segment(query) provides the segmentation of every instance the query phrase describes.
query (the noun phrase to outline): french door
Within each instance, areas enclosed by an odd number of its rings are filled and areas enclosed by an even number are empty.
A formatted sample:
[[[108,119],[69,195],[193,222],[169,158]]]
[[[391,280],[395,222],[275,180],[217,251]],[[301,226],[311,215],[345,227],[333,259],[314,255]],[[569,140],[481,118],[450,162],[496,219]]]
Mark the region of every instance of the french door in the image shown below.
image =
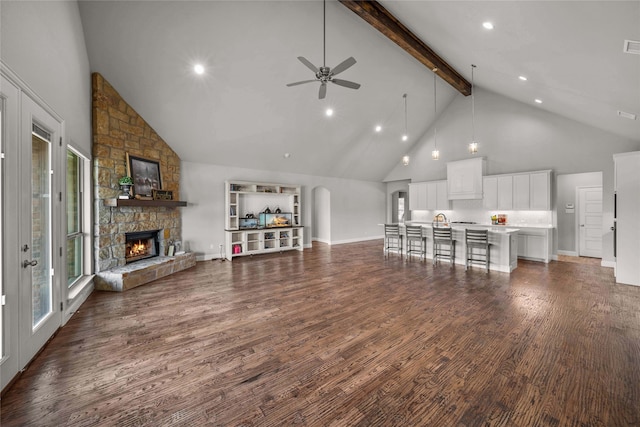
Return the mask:
[[[61,324],[60,296],[54,269],[54,224],[57,220],[53,204],[61,202],[54,195],[53,145],[61,138],[61,124],[41,107],[28,97],[23,95],[22,102],[21,132],[20,213],[20,239],[19,250],[21,254],[19,266],[20,272],[20,357],[21,365],[26,364],[48,340]]]
[[[60,272],[56,272],[56,266],[61,264],[54,248],[60,248],[60,205],[59,183],[61,171],[54,171],[60,151],[59,143],[62,132],[62,123],[27,95],[21,92],[3,76],[0,97],[2,104],[2,147],[3,153],[2,182],[2,307],[1,336],[0,381],[2,388],[35,356],[62,323],[62,314],[60,308]]]

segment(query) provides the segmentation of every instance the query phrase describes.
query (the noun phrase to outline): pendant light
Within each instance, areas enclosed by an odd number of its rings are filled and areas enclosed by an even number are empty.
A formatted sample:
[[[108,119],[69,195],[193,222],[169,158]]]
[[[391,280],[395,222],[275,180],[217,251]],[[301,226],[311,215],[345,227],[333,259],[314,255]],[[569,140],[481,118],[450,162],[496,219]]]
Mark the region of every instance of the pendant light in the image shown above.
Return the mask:
[[[470,143],[468,147],[469,153],[474,154],[478,152],[478,144],[475,140],[475,112],[474,97],[475,93],[474,80],[474,70],[477,66],[471,63],[471,71],[472,75],[471,90],[472,91],[471,95],[472,99],[471,98],[472,108],[472,138]]]
[[[439,151],[437,147],[437,127],[435,123],[436,122],[437,114],[437,108],[436,85],[436,73],[438,69],[434,68],[433,70],[434,74],[434,149],[432,152],[432,159],[434,160],[438,160],[440,156]]]
[[[402,136],[402,141],[407,141],[408,139],[407,126],[407,93],[403,94],[404,104],[404,133]]]
[[[410,157],[407,155],[406,155],[402,157],[402,163],[404,166],[408,166],[410,161]]]

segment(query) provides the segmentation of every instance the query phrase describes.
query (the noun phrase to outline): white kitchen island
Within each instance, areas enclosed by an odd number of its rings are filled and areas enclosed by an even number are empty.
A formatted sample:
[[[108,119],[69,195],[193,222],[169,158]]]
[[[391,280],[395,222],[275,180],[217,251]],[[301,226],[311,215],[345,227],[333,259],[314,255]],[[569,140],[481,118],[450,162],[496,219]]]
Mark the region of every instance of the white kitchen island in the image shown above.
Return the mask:
[[[455,241],[456,264],[465,265],[465,258],[466,250],[464,232],[465,228],[476,229],[488,229],[489,241],[491,245],[490,250],[490,270],[510,273],[517,267],[518,251],[518,229],[509,227],[497,228],[481,225],[470,225],[458,224],[451,227],[453,231],[453,237]],[[433,259],[432,223],[416,222],[409,221],[399,224],[404,235],[404,225],[417,225],[422,226],[425,230],[427,238],[427,259]],[[447,261],[440,260],[439,263],[446,265]],[[474,266],[473,268],[484,268],[482,267]]]

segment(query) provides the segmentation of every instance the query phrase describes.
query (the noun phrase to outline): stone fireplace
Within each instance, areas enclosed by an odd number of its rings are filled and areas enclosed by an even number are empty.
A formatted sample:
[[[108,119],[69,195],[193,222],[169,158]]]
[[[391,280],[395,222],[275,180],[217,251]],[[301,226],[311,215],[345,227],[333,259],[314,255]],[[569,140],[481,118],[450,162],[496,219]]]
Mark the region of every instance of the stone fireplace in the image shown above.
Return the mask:
[[[120,193],[118,179],[127,174],[126,154],[159,162],[163,190],[172,190],[174,200],[179,200],[180,158],[171,148],[98,72],[92,76],[92,115],[94,178],[94,257],[97,289],[112,290],[123,290],[146,282],[136,279],[134,285],[121,284],[112,285],[103,283],[103,278],[115,274],[131,275],[136,270],[145,270],[148,281],[179,270],[195,264],[195,255],[167,258],[166,250],[172,242],[181,240],[181,208],[140,200],[126,200],[128,204],[114,203]],[[154,232],[157,241],[151,245],[152,255],[147,254],[142,258],[128,259],[131,249],[126,240],[131,233],[146,232],[150,230]],[[174,264],[170,269],[162,267],[163,264]],[[147,266],[153,270],[159,274],[150,274]],[[188,258],[187,263],[183,262],[183,258]]]

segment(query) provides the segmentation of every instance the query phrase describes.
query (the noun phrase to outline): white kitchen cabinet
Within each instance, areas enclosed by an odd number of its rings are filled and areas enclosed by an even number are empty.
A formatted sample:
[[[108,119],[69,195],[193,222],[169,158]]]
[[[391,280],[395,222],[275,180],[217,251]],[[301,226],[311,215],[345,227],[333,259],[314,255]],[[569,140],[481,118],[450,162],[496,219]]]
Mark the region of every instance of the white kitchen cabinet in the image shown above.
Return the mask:
[[[497,176],[497,210],[513,210],[513,176],[509,175]]]
[[[428,182],[409,183],[410,210],[450,210],[450,203],[447,196],[447,181],[432,181]]]
[[[530,178],[528,173],[526,174],[518,174],[513,176],[513,209],[518,210],[529,210],[530,206]]]
[[[518,237],[518,257],[549,263],[552,249],[551,248],[551,229],[539,228],[519,228]]]
[[[640,286],[640,222],[638,214],[640,210],[640,151],[636,152],[616,154],[613,157],[615,166],[614,179],[614,186],[616,193],[615,222],[616,229],[614,237],[616,261],[615,270],[616,282],[619,283]]]
[[[428,200],[428,182],[419,182],[417,183],[409,183],[409,194],[410,198],[409,202],[410,210],[427,210]]]
[[[437,193],[437,184],[434,180],[433,182],[427,182],[426,185],[427,203],[426,210],[437,210],[437,200],[438,202]]]
[[[484,209],[491,210],[496,210],[498,207],[498,188],[497,184],[498,178],[495,176],[487,176],[483,178],[483,205]]]
[[[437,210],[451,210],[451,203],[449,200],[447,188],[447,180],[436,181],[437,196],[436,207]]]
[[[472,159],[450,162],[447,163],[447,182],[448,198],[451,200],[466,199],[483,199],[483,177],[486,163],[484,158],[472,158]]]
[[[546,171],[547,172],[534,172],[529,175],[530,185],[530,203],[529,210],[551,210],[550,195],[550,172]]]

